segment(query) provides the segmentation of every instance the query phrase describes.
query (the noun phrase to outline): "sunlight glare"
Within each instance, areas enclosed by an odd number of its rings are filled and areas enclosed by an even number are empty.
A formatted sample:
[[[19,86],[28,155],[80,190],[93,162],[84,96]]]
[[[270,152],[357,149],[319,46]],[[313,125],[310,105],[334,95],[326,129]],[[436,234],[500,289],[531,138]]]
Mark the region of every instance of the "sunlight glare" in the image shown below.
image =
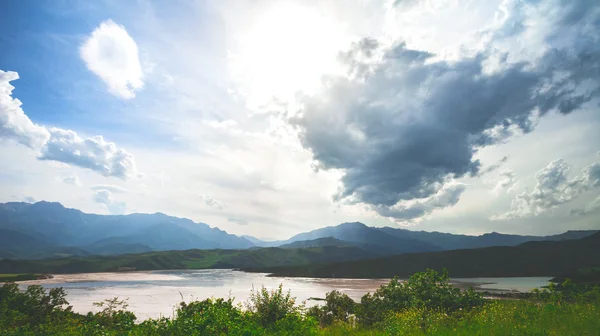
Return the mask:
[[[240,81],[248,106],[257,108],[275,99],[286,102],[291,100],[298,91],[310,94],[318,90],[322,75],[336,72],[338,68],[336,58],[338,53],[348,41],[343,35],[339,25],[334,20],[324,17],[316,10],[289,3],[278,3],[253,21],[248,29],[240,34],[237,52],[231,52],[231,66],[235,78]]]

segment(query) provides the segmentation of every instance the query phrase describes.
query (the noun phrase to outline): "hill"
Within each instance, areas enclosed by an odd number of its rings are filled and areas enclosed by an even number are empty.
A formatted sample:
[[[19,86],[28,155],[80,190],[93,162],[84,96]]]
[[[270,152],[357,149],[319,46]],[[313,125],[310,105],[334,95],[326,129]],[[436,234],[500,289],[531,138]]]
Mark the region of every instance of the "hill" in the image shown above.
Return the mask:
[[[311,240],[297,241],[287,244],[283,244],[278,247],[282,248],[308,248],[312,247],[335,246],[352,246],[351,243],[347,242],[331,237],[326,237],[324,238],[319,238]]]
[[[320,247],[300,249],[267,248],[247,250],[203,250],[165,251],[113,256],[96,256],[39,260],[22,260],[4,259],[0,260],[0,274],[49,273],[70,273],[103,272],[117,271],[122,268],[134,268],[138,270],[187,269],[251,268],[315,264],[348,260],[356,260],[375,257],[374,255],[355,247],[324,246]]]
[[[436,270],[448,269],[452,277],[501,277],[524,276],[562,276],[568,274],[574,274],[582,269],[600,267],[600,233],[595,234],[578,240],[569,240],[529,242],[513,247],[489,247],[485,248],[456,250],[439,252],[406,254],[366,260],[352,261],[319,265],[249,269],[248,271],[268,272],[278,276],[326,277],[355,278],[390,278],[395,276],[407,277],[416,272],[424,271],[429,268]]]

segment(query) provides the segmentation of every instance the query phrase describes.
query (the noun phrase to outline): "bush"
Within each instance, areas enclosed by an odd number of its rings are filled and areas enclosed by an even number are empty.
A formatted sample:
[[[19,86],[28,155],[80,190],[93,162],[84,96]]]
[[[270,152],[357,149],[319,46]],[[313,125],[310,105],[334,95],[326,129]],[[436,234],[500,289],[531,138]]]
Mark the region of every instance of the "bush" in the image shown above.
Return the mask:
[[[471,289],[464,292],[450,284],[450,279],[445,269],[441,274],[431,269],[424,272],[416,273],[403,283],[396,278],[392,279],[387,285],[383,285],[373,294],[367,294],[362,297],[360,308],[356,311],[360,322],[366,325],[371,325],[382,321],[391,314],[411,308],[415,308],[424,311],[434,311],[446,313],[462,309],[466,309],[483,305],[484,301],[483,297]]]
[[[290,292],[284,293],[283,290],[282,285],[279,285],[278,289],[269,291],[263,286],[259,291],[252,290],[247,307],[259,324],[266,327],[274,325],[278,321],[289,315],[299,315],[302,308],[295,305],[295,298],[291,296]]]

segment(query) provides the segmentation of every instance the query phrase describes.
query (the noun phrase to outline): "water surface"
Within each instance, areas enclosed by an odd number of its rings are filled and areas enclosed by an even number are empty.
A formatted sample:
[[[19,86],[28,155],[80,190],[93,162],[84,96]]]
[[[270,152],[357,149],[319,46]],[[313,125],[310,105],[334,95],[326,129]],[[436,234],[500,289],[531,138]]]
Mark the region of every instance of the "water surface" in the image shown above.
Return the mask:
[[[211,297],[235,298],[235,302],[243,304],[248,298],[253,288],[257,289],[263,286],[269,289],[273,289],[282,284],[285,290],[290,290],[299,303],[314,297],[324,297],[327,292],[338,289],[358,301],[366,292],[372,292],[388,281],[384,279],[328,279],[269,277],[263,273],[248,273],[230,270],[183,270],[177,271],[132,272],[122,273],[97,273],[58,275],[53,279],[22,282],[23,287],[29,284],[40,284],[47,288],[62,287],[67,291],[67,299],[75,312],[84,313],[99,310],[92,303],[115,297],[128,298],[129,310],[135,313],[139,320],[164,316],[172,316],[176,305],[182,301],[202,300]],[[526,291],[546,285],[550,278],[477,278],[473,279],[453,279],[461,286],[476,285],[484,289],[513,290]],[[316,304],[316,300],[305,301],[308,306]]]

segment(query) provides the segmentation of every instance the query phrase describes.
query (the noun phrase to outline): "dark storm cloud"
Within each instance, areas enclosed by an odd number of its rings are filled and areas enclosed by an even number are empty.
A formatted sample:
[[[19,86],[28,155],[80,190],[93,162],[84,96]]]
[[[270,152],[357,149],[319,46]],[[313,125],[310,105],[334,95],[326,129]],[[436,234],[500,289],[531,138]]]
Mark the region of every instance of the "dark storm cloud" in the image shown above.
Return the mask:
[[[528,133],[534,129],[536,118],[553,111],[565,114],[573,112],[598,95],[600,84],[600,45],[597,33],[600,29],[597,6],[588,1],[557,2],[565,8],[557,22],[555,30],[569,32],[566,41],[553,32],[547,33],[547,39],[553,43],[540,58],[526,62],[507,62],[508,54],[498,54],[491,43],[486,50],[455,62],[434,59],[432,54],[407,48],[403,42],[384,50],[379,42],[371,39],[355,44],[353,49],[341,56],[348,67],[350,76],[331,77],[325,80],[326,90],[320,95],[303,98],[303,110],[290,121],[299,128],[302,145],[311,150],[320,169],[341,169],[344,173],[341,190],[333,198],[349,202],[370,204],[380,215],[405,220],[421,217],[437,208],[455,204],[464,188],[458,188],[447,201],[409,211],[398,211],[410,206],[398,202],[430,200],[445,190],[450,179],[480,174],[480,162],[473,157],[478,149],[503,141],[516,131]],[[491,58],[503,60],[498,68],[490,70],[486,66]],[[384,56],[380,60],[370,61],[378,51]]]

